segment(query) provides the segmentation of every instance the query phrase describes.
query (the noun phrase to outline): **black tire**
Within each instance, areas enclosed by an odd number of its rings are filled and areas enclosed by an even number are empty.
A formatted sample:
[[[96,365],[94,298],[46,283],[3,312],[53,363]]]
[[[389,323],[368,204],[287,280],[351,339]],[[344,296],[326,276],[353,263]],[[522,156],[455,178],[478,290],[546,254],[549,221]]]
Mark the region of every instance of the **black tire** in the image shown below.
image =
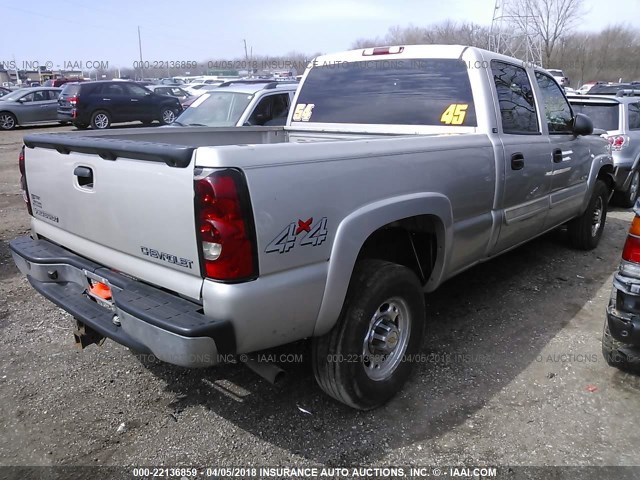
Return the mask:
[[[638,372],[638,362],[633,362],[628,358],[627,354],[619,350],[626,345],[625,344],[614,339],[611,335],[607,319],[605,319],[602,341],[602,353],[608,365],[624,371],[631,371]]]
[[[61,126],[65,126],[70,124],[72,122],[64,121],[58,121],[58,122]]]
[[[640,189],[640,171],[634,171],[629,185],[626,190],[622,191],[616,191],[612,198],[612,202],[616,205],[623,208],[632,208],[637,200]]]
[[[73,126],[79,130],[83,130],[88,128],[89,126],[88,124],[78,123],[74,123]]]
[[[98,110],[93,113],[91,117],[91,125],[92,129],[108,129],[111,125],[111,117],[109,113],[102,110]]]
[[[141,121],[143,125],[148,126],[152,124],[154,122],[151,120],[144,120],[142,121]]]
[[[161,125],[168,125],[174,122],[178,115],[178,113],[175,108],[165,106],[161,108],[159,120]]]
[[[356,409],[367,410],[380,406],[392,398],[402,387],[411,373],[412,363],[405,358],[418,352],[422,342],[425,320],[424,294],[417,276],[407,267],[377,259],[364,259],[356,265],[339,319],[333,329],[325,335],[312,339],[312,366],[316,380],[323,391],[335,399]],[[394,324],[406,327],[389,333],[387,346],[394,345],[392,353],[387,357],[389,370],[384,378],[373,379],[370,375],[376,375],[384,371],[371,368],[376,363],[369,360],[366,350],[371,344],[372,324],[378,324],[385,318],[390,319],[398,310],[401,315],[396,315]],[[391,337],[395,333],[395,341]],[[391,315],[384,315],[392,311]]]
[[[0,112],[0,130],[11,130],[18,126],[17,118],[12,113],[8,112]]]
[[[609,197],[609,190],[606,184],[601,180],[597,180],[590,200],[587,208],[581,216],[568,223],[568,231],[570,244],[575,248],[583,250],[591,250],[597,247],[603,232],[605,226],[607,211],[607,205]]]

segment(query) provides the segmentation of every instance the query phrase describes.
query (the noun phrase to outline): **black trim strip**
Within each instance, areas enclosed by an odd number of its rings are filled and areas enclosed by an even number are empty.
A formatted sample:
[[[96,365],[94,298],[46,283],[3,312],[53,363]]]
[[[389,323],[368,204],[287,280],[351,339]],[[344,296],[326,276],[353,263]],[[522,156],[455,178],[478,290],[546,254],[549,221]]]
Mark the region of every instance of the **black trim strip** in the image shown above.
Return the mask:
[[[197,147],[153,142],[148,142],[74,135],[59,134],[32,134],[24,136],[24,144],[29,148],[40,148],[53,149],[62,154],[73,152],[99,155],[102,159],[114,161],[119,158],[125,158],[166,163],[169,167],[185,168],[190,164],[194,152]]]

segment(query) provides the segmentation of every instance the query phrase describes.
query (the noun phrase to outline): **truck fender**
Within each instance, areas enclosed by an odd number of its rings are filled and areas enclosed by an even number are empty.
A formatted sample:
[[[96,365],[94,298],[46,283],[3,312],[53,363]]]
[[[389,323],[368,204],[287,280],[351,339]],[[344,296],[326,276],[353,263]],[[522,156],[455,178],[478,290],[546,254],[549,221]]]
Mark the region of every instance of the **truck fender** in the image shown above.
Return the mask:
[[[337,229],[330,256],[326,284],[314,331],[314,336],[319,336],[328,332],[337,321],[341,311],[354,267],[360,250],[370,235],[383,226],[402,219],[420,215],[431,215],[437,218],[440,225],[436,230],[438,249],[437,257],[432,273],[425,286],[425,290],[433,290],[440,283],[450,256],[453,236],[453,216],[450,200],[443,195],[436,193],[418,193],[389,198],[366,205],[353,212],[342,220]]]
[[[591,164],[591,169],[589,175],[589,179],[587,193],[582,201],[581,212],[582,214],[587,208],[595,187],[596,181],[602,176],[607,177],[615,187],[615,176],[613,175],[614,167],[613,157],[605,151],[594,156],[593,160]]]

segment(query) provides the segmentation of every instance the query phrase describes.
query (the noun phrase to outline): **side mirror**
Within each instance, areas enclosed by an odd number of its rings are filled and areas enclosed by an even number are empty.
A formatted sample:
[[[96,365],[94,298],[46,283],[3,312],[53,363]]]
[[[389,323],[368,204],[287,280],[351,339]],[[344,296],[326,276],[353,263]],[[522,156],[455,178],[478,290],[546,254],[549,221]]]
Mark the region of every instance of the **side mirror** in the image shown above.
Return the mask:
[[[579,135],[591,135],[594,129],[592,120],[588,116],[581,113],[577,113],[574,118],[573,127],[573,133],[578,136]]]
[[[18,101],[16,102],[23,103],[26,101],[25,98],[20,98],[16,100]]]

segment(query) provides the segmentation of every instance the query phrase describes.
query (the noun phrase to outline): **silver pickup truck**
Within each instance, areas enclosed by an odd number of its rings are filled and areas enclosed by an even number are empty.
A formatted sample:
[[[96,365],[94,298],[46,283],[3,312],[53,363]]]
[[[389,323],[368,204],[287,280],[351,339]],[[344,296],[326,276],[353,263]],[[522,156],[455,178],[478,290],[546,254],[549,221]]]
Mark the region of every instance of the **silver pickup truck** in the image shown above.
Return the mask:
[[[285,127],[144,129],[28,135],[20,159],[24,195],[31,218],[32,234],[9,244],[16,263],[36,290],[77,319],[76,339],[82,346],[108,337],[138,352],[152,353],[165,362],[190,367],[214,365],[231,355],[245,354],[310,337],[314,375],[323,391],[353,408],[368,409],[384,403],[402,387],[421,348],[426,314],[424,296],[457,273],[565,224],[574,248],[595,249],[604,229],[608,199],[614,186],[612,157],[607,141],[593,134],[590,118],[573,112],[560,86],[548,73],[508,57],[465,46],[401,46],[358,50],[315,58],[304,74]]]

